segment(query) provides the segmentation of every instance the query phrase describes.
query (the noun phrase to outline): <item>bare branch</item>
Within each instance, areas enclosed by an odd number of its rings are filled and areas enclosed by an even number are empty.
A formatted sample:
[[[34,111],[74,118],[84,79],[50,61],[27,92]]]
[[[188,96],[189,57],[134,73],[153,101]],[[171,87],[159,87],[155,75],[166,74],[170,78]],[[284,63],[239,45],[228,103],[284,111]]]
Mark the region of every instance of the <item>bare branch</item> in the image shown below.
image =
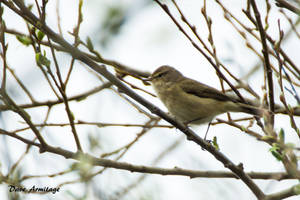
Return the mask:
[[[275,4],[279,7],[282,7],[287,9],[293,12],[298,15],[300,15],[300,9],[298,8],[297,8],[291,4],[289,3],[285,0],[276,0],[277,3]]]

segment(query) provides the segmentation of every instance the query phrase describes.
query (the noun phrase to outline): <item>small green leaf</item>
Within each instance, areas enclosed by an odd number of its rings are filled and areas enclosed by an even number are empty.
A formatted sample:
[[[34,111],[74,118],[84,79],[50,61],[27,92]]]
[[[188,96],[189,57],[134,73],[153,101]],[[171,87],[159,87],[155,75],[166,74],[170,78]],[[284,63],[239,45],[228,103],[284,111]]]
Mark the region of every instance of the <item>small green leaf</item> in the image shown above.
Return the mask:
[[[31,44],[32,44],[32,42],[30,38],[26,36],[22,36],[18,35],[16,37],[18,41],[22,43],[23,45],[28,46]]]
[[[269,27],[269,23],[268,25],[267,23],[264,29],[266,31],[267,31]]]
[[[219,151],[220,150],[219,146],[217,142],[217,137],[215,136],[214,135],[212,143],[213,145],[216,149],[217,150]]]
[[[87,37],[87,46],[89,50],[89,51],[93,51],[94,49],[92,42],[90,38],[91,37]]]
[[[29,4],[27,8],[30,10],[32,10],[33,6],[33,4]]]
[[[79,3],[79,8],[81,9],[83,4],[83,0],[80,0]]]
[[[243,126],[241,126],[242,131],[245,132],[247,131],[247,128]]]
[[[284,129],[281,128],[279,132],[279,139],[283,144],[285,140],[285,134]]]
[[[79,3],[79,22],[81,23],[83,21],[82,10],[83,0],[80,0]]]
[[[278,144],[274,143],[270,149],[269,150],[272,154],[278,161],[282,161],[283,157],[283,155],[279,152],[280,148]]]
[[[36,54],[36,61],[38,65],[43,65],[47,67],[48,69],[50,66],[50,62],[51,64],[50,60],[46,59],[48,58],[46,57],[39,52],[39,53]]]
[[[283,158],[281,154],[276,151],[271,151],[272,155],[279,161],[282,161]]]
[[[39,30],[37,32],[37,38],[40,42],[42,40],[45,35],[44,33]]]

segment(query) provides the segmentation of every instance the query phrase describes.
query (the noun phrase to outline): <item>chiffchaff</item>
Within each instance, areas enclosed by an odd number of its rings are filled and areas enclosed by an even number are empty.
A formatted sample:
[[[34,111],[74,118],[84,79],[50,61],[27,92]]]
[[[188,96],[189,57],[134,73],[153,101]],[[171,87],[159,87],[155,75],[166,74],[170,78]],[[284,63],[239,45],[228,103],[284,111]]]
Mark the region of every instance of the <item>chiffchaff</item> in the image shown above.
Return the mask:
[[[185,124],[200,124],[213,121],[212,120],[215,116],[227,112],[242,112],[258,116],[262,116],[263,109],[250,105],[241,102],[236,98],[227,95],[221,92],[216,89],[184,76],[178,71],[172,67],[168,66],[161,66],[153,72],[153,74],[145,81],[151,81],[154,88],[159,98],[164,104],[173,117]]]

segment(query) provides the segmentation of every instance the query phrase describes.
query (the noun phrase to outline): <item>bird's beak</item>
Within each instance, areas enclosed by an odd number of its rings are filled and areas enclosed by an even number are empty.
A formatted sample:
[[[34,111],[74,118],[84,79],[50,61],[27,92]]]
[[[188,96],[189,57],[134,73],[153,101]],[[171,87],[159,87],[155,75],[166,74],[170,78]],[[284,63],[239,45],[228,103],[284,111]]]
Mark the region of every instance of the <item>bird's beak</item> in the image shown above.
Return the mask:
[[[155,78],[151,76],[149,77],[142,80],[144,81],[151,81]]]

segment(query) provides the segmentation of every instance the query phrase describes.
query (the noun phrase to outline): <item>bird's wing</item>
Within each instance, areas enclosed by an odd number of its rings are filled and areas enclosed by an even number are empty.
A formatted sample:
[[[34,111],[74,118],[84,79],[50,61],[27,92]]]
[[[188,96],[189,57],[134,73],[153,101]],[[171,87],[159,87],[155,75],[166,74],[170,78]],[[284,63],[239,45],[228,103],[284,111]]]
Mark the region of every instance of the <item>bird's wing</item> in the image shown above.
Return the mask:
[[[224,94],[218,90],[207,85],[201,83],[191,79],[186,78],[188,79],[185,79],[181,80],[179,86],[187,93],[203,98],[210,98],[215,99],[221,101],[231,101],[236,102],[236,100]]]

